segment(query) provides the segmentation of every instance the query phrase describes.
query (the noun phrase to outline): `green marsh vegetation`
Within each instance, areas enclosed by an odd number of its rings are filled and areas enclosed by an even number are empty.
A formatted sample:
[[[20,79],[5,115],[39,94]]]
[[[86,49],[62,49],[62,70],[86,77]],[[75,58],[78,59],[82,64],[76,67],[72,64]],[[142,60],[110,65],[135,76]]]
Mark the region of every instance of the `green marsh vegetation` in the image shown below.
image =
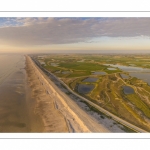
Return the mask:
[[[94,84],[94,89],[88,93],[82,95],[103,108],[116,115],[135,125],[140,127],[150,132],[150,86],[145,82],[135,77],[131,77],[128,72],[125,72],[116,67],[110,67],[117,70],[109,70],[110,66],[106,66],[105,64],[109,64],[139,67],[146,68],[150,69],[150,55],[123,55],[119,54],[114,55],[104,54],[105,55],[99,54],[60,54],[54,55],[56,54],[52,54],[44,58],[45,65],[44,68],[50,71],[62,80],[73,90],[79,94],[77,89],[79,84]],[[129,86],[134,89],[134,93],[129,94],[125,94],[123,90],[123,86]],[[95,77],[99,79],[94,82],[83,82],[84,78],[85,79],[89,77]],[[127,75],[130,77],[122,79],[121,75],[122,73]],[[93,72],[105,72],[105,75],[97,74],[93,74]],[[59,66],[52,66],[51,63],[57,63]],[[63,74],[64,71],[68,71],[69,73]]]

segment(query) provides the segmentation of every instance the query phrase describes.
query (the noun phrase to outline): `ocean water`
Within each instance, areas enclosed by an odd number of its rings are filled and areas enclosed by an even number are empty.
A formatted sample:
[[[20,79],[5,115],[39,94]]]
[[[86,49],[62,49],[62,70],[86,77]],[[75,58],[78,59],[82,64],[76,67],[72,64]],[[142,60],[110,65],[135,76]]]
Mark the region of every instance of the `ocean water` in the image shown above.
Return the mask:
[[[19,133],[26,132],[41,132],[43,131],[43,127],[41,118],[36,114],[35,115],[34,111],[36,105],[36,102],[34,98],[32,98],[31,91],[32,90],[29,86],[28,82],[28,76],[26,70],[26,60],[24,55],[14,54],[6,54],[4,55],[0,54],[0,133],[3,132],[3,133],[8,132],[14,133],[19,132]]]
[[[5,81],[14,73],[20,70],[25,67],[25,59],[24,55],[10,54],[0,54],[0,85]]]
[[[7,54],[3,55],[0,55],[0,132],[28,132],[30,131],[30,127],[28,123],[29,121],[26,98],[26,78],[25,63],[25,59],[23,55],[16,55]]]

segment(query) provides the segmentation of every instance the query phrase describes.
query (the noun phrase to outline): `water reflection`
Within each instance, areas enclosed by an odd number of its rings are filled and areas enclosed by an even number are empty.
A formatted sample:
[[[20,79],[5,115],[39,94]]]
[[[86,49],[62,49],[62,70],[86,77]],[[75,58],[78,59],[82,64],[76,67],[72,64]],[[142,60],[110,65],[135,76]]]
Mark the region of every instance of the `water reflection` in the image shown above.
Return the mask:
[[[115,68],[106,68],[109,70],[118,70]]]
[[[25,59],[23,55],[0,55],[0,84],[5,80],[14,72],[20,69],[20,68],[24,68],[25,66],[25,62],[24,64]]]
[[[139,67],[127,66],[119,65],[105,64],[107,66],[117,67],[122,70],[125,71],[130,72],[134,71],[132,72],[150,72],[150,69],[147,69]]]
[[[106,72],[98,71],[96,71],[91,74],[95,75],[106,75]]]
[[[140,73],[129,73],[130,76],[138,78],[146,82],[150,85],[150,73],[142,73],[138,72]]]
[[[122,86],[125,94],[133,94],[134,93],[134,89],[132,87],[128,86]]]
[[[92,90],[93,90],[95,86],[92,84],[87,84],[89,85],[85,84],[79,84],[78,87],[78,92],[82,94],[86,94],[90,92]]]
[[[97,78],[89,77],[87,78],[82,81],[83,82],[95,82],[99,79]]]
[[[130,77],[128,75],[124,74],[120,74],[123,79],[128,79]]]

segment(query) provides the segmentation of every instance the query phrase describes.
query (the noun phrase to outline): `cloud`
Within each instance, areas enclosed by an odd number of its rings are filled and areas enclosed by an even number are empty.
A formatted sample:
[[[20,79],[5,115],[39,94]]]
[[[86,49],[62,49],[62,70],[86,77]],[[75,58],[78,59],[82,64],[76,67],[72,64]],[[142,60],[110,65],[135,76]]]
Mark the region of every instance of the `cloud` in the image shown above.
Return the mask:
[[[6,20],[9,21],[10,26],[6,27],[4,26],[0,28],[0,44],[5,43],[5,44],[25,46],[43,45],[56,44],[63,44],[83,42],[87,42],[91,40],[93,38],[97,38],[105,36],[112,37],[135,37],[143,35],[144,36],[150,36],[150,18],[88,18],[84,19],[80,18],[12,18]],[[10,23],[13,22],[12,24]]]

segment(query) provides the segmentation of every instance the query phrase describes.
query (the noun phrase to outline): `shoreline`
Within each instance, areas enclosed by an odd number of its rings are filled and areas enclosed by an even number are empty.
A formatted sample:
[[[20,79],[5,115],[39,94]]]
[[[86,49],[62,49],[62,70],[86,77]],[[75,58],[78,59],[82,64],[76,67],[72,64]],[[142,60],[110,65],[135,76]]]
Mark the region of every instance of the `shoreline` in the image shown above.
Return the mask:
[[[30,101],[27,102],[26,99],[27,101],[26,97],[28,96],[28,92],[26,90],[27,87],[25,86],[27,85],[26,78],[25,64],[24,57],[22,56],[20,57],[14,61],[12,63],[13,68],[7,73],[9,73],[3,82],[3,83],[0,84],[0,96],[1,94],[0,103],[0,132],[7,133],[23,133],[30,132],[31,130],[30,122],[31,122],[30,116],[31,116],[28,112],[27,106],[30,105]]]

